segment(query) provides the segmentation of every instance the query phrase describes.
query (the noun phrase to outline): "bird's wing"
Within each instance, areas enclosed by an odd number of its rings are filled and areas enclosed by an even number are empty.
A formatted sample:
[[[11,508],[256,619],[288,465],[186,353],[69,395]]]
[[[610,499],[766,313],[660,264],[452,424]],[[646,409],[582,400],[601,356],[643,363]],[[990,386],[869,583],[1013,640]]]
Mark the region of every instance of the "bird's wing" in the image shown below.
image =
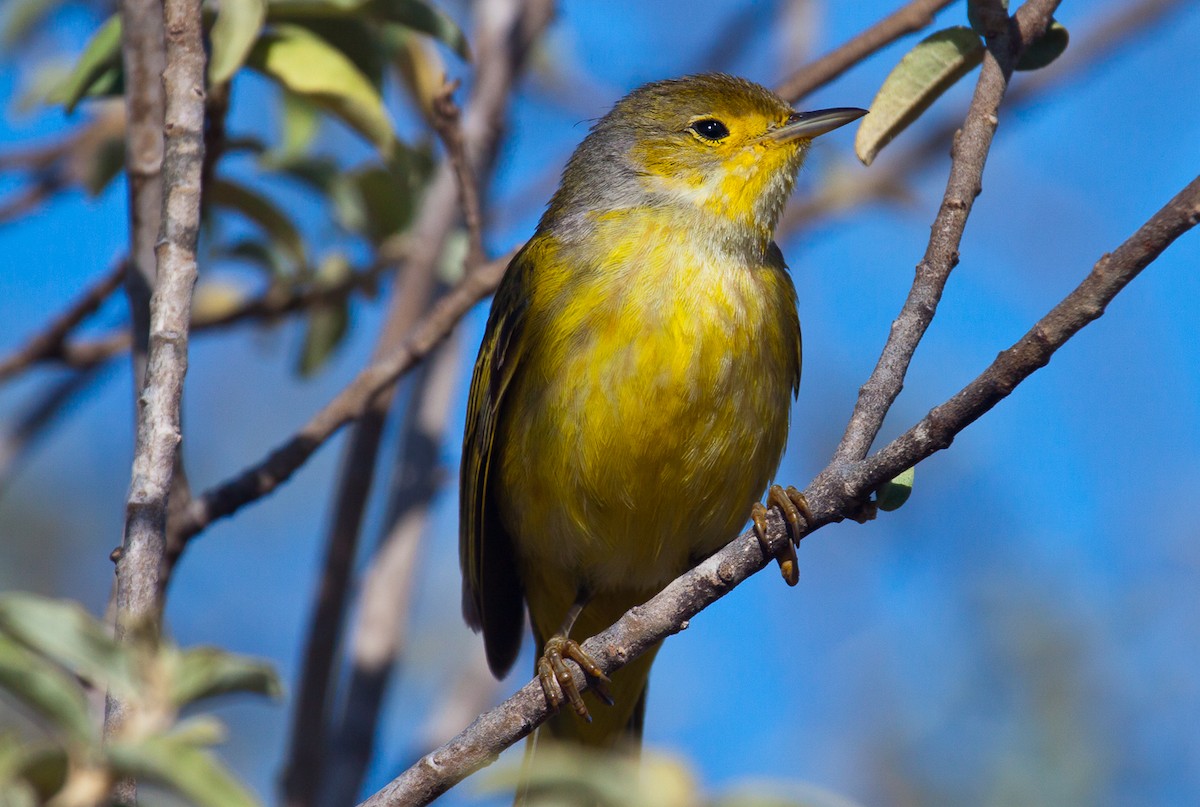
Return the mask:
[[[517,568],[513,540],[501,523],[489,487],[495,434],[506,391],[520,362],[521,346],[520,334],[527,306],[529,264],[526,247],[513,257],[496,294],[473,373],[465,426],[460,483],[460,561],[463,577],[463,615],[470,627],[483,632],[489,668],[501,678],[512,665],[519,649],[524,625],[523,592]]]

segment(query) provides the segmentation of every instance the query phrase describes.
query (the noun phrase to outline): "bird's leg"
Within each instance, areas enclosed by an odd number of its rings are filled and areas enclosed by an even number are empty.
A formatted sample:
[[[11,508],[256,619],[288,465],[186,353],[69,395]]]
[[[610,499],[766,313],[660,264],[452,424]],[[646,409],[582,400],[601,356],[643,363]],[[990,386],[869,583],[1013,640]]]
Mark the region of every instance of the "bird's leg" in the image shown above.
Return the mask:
[[[584,651],[576,641],[568,638],[572,627],[590,598],[588,592],[580,591],[559,630],[545,642],[543,653],[537,663],[537,674],[548,704],[553,709],[557,710],[565,698],[580,717],[590,722],[590,715],[570,671],[564,662],[568,659],[574,661],[591,681],[591,689],[608,705],[613,705],[613,700],[606,685],[611,682],[593,658]]]
[[[782,575],[789,586],[795,586],[798,581],[798,561],[796,551],[804,526],[813,522],[813,515],[802,492],[790,485],[785,489],[778,485],[773,485],[769,488],[765,504],[756,502],[752,507],[751,516],[760,547],[765,556],[771,555],[766,536],[768,507],[774,506],[779,508],[787,523],[791,541],[775,555]]]

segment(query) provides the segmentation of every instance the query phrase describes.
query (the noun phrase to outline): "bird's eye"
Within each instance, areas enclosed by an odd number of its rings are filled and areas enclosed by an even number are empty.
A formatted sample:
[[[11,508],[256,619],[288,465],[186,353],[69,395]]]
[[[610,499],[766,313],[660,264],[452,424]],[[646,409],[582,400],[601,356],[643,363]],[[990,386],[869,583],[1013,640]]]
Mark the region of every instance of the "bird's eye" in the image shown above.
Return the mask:
[[[718,120],[709,118],[696,121],[690,126],[692,130],[705,139],[712,141],[719,141],[727,137],[730,133],[727,126]]]

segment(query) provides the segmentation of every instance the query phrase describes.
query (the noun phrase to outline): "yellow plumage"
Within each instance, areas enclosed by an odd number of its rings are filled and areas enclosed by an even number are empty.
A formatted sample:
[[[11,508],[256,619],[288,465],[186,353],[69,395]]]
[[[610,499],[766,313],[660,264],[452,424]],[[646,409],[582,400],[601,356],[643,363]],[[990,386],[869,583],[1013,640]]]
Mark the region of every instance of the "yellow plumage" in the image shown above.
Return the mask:
[[[575,155],[536,234],[513,261],[497,294],[473,378],[464,443],[461,550],[467,620],[483,630],[490,664],[498,675],[509,669],[518,648],[527,604],[540,656],[576,602],[584,605],[569,634],[579,641],[599,631],[737,534],[778,466],[786,439],[790,402],[800,378],[800,334],[794,289],[771,235],[809,139],[816,134],[785,103],[759,86],[725,76],[701,76],[646,86],[625,99],[596,126]],[[639,729],[650,655],[613,675],[611,709],[588,700],[591,724],[564,713],[549,723],[553,734],[604,747]]]

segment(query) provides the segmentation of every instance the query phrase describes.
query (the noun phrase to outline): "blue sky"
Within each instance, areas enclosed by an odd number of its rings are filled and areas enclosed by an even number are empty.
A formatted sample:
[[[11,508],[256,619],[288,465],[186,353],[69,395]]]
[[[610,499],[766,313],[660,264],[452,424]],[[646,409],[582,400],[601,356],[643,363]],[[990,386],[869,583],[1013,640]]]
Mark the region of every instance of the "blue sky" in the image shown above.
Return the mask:
[[[1200,236],[1181,239],[1049,364],[942,453],[920,465],[910,503],[866,526],[837,524],[803,543],[800,586],[788,590],[771,571],[748,582],[669,642],[655,665],[646,744],[685,757],[713,791],[748,778],[807,782],[867,803],[1185,804],[1200,801],[1200,683],[1193,673],[1200,660],[1200,545],[1191,504],[1200,485]],[[882,437],[893,436],[970,380],[1197,173],[1200,163],[1200,106],[1194,103],[1200,8],[1184,2],[1169,20],[1067,86],[1002,121],[956,272]],[[780,3],[764,3],[746,48],[717,49],[736,17],[737,3],[564,3],[541,60],[570,77],[568,94],[531,79],[517,98],[492,191],[488,248],[497,255],[529,235],[561,165],[593,119],[640,82],[718,66],[771,85],[784,74],[797,35],[780,33]],[[802,486],[825,464],[908,288],[940,198],[948,160],[917,174],[909,203],[859,209],[781,243],[795,276],[805,337],[804,379],[779,480]],[[34,588],[103,608],[110,580],[107,552],[119,542],[132,441],[130,373],[117,362],[37,449],[0,501],[0,588]],[[336,440],[277,494],[211,529],[189,550],[171,594],[168,623],[181,644],[212,643],[274,660],[287,681],[294,680],[341,443]],[[366,362],[380,317],[379,303],[357,303],[351,339],[320,376],[301,381],[291,371],[302,331],[289,323],[262,334],[245,327],[195,340],[185,402],[187,456],[193,485],[204,488],[263,455],[322,405]],[[125,239],[123,183],[94,200],[68,194],[30,219],[0,228],[0,352],[16,346],[121,255]],[[473,657],[478,641],[458,620],[455,490],[441,494],[425,546],[410,660],[388,702],[371,789],[387,781],[411,752],[412,732],[455,663]],[[235,701],[220,708],[233,727],[226,758],[263,795],[271,796],[288,726],[287,706]],[[865,106],[912,37],[818,92],[804,107]],[[810,20],[817,51],[826,51],[896,4],[829,3]],[[455,470],[465,388],[487,308],[470,315],[454,348],[462,356],[459,392],[442,455]],[[851,132],[822,140],[799,186],[801,195],[824,173],[866,171],[853,161]],[[50,113],[0,116],[0,148],[59,131],[73,121]],[[1124,3],[1064,4],[1059,18],[1081,41],[1092,25]],[[10,419],[56,371],[0,389],[0,422]],[[59,45],[78,47],[91,22],[73,13],[57,23]],[[261,131],[260,106],[235,105],[234,129]],[[13,98],[21,71],[0,60],[0,98]],[[962,107],[970,92],[963,85],[933,107],[932,118]],[[115,302],[99,313],[99,326],[120,324],[123,308]],[[529,664],[523,660],[498,695],[523,683]],[[472,803],[470,782],[444,803]],[[958,7],[943,12],[938,24],[961,24]],[[335,132],[331,147],[357,148],[349,136]],[[367,528],[371,541],[380,521],[377,502]]]

